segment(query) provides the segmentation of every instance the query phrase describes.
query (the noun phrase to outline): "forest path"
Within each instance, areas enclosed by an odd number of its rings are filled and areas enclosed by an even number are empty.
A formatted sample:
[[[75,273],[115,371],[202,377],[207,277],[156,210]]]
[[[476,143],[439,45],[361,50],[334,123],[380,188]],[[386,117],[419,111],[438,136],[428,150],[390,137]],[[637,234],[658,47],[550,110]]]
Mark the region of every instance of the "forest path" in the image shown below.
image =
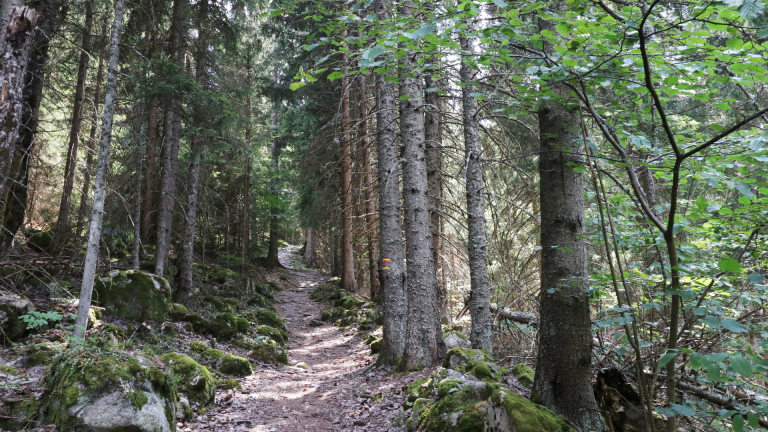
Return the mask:
[[[393,380],[382,373],[363,373],[372,360],[370,349],[354,331],[343,332],[333,325],[325,323],[318,327],[310,327],[312,319],[319,319],[324,306],[311,300],[309,296],[313,289],[329,278],[317,272],[300,268],[297,246],[281,250],[280,261],[286,266],[290,288],[276,294],[276,308],[278,313],[285,318],[289,334],[288,353],[290,365],[305,362],[309,369],[292,366],[268,366],[254,367],[253,375],[241,379],[242,390],[218,391],[215,405],[204,415],[198,417],[197,422],[186,425],[178,430],[285,432],[403,430],[398,427],[390,428],[389,419],[394,413],[395,406],[384,406],[371,411],[368,402],[378,387],[393,388],[398,384],[385,385]]]

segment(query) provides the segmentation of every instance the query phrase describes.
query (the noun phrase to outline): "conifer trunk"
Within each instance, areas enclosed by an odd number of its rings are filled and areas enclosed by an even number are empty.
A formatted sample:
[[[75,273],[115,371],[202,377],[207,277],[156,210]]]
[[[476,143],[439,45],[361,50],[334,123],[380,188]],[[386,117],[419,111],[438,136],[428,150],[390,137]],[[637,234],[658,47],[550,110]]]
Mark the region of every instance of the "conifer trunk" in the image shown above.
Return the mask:
[[[166,121],[164,133],[164,145],[163,172],[161,184],[161,193],[158,212],[155,263],[155,274],[162,277],[166,267],[172,239],[172,227],[174,210],[176,186],[176,175],[178,168],[178,158],[182,118],[182,107],[181,94],[176,94],[170,103],[166,111]],[[189,7],[189,0],[174,0],[171,53],[175,62],[180,70],[183,70],[186,50],[187,28],[187,14]]]
[[[278,137],[279,130],[279,118],[278,113],[279,105],[276,99],[273,103],[272,122],[272,129],[273,137],[271,151],[271,175],[269,187],[271,197],[270,216],[270,231],[268,253],[266,260],[266,265],[270,267],[281,267],[278,256],[279,248],[278,236],[279,232],[279,217],[280,206],[278,205],[279,195],[278,186],[279,162],[279,158],[282,148],[281,142]],[[277,86],[278,74],[276,66],[273,70],[273,82]]]
[[[85,23],[83,31],[80,56],[76,84],[70,132],[64,174],[64,182],[55,232],[54,244],[60,244],[65,237],[69,228],[69,218],[71,210],[71,202],[77,163],[77,156],[80,139],[80,135],[83,117],[83,103],[85,95],[85,88],[91,48],[91,36],[93,25],[93,4],[92,0],[85,1],[86,10]]]
[[[95,181],[94,201],[90,226],[88,246],[84,262],[83,279],[80,294],[77,317],[74,328],[74,337],[81,342],[84,338],[90,309],[92,292],[98,260],[106,187],[106,173],[109,159],[117,85],[117,79],[120,41],[123,24],[124,0],[116,0],[113,29],[111,40],[109,65],[102,123],[99,155]]]
[[[354,267],[353,234],[352,229],[352,192],[351,188],[352,176],[352,153],[351,149],[349,99],[350,81],[348,77],[349,70],[348,65],[348,55],[344,53],[341,61],[344,66],[344,74],[341,85],[341,157],[342,235],[342,288],[351,292],[355,291],[356,285]],[[346,37],[346,29],[342,34]]]
[[[407,309],[407,299],[405,288],[404,247],[401,220],[400,181],[400,160],[397,139],[397,120],[396,93],[394,84],[384,78],[394,76],[391,72],[376,75],[376,94],[377,106],[376,117],[379,202],[380,276],[383,304],[383,341],[378,364],[396,365],[401,363],[405,352]],[[383,21],[391,19],[392,0],[376,0],[374,5],[378,18]]]
[[[361,138],[361,146],[363,150],[363,162],[364,184],[363,184],[366,214],[367,242],[369,262],[369,268],[370,292],[371,300],[376,302],[380,300],[381,294],[381,289],[379,277],[378,261],[378,247],[376,235],[376,228],[375,201],[373,187],[371,160],[371,150],[370,135],[368,127],[367,85],[365,75],[361,74],[360,79],[359,102],[359,114],[360,118],[359,127],[359,134]]]
[[[401,59],[400,78],[400,121],[403,146],[403,186],[406,244],[408,315],[404,361],[405,370],[420,369],[437,365],[446,352],[439,318],[437,292],[433,258],[428,193],[424,120],[423,106],[424,100],[423,78],[418,75],[414,77],[407,76],[417,68],[417,54],[410,53]],[[407,17],[411,16],[411,5],[407,4],[401,8],[401,14]]]
[[[578,113],[567,107],[568,89],[555,83],[552,88],[562,99],[544,104],[538,111],[540,144],[539,169],[540,185],[541,273],[539,346],[536,365],[536,373],[531,398],[568,420],[582,432],[603,430],[603,423],[593,394],[591,382],[591,346],[592,336],[589,300],[587,296],[588,280],[585,241],[583,176],[573,168],[581,165]],[[554,31],[554,25],[539,19],[539,29]],[[554,49],[547,43],[544,50],[551,53]],[[561,9],[563,4],[554,4],[554,10]]]
[[[460,76],[462,84],[463,121],[466,169],[466,186],[468,237],[468,251],[471,289],[469,306],[472,322],[470,338],[473,348],[487,350],[488,354],[492,354],[492,315],[490,309],[490,281],[487,265],[487,256],[483,176],[481,159],[482,149],[479,132],[477,99],[471,94],[475,92],[474,82],[476,72],[470,63],[474,53],[472,42],[465,36],[461,36],[459,45],[466,56],[460,67]]]

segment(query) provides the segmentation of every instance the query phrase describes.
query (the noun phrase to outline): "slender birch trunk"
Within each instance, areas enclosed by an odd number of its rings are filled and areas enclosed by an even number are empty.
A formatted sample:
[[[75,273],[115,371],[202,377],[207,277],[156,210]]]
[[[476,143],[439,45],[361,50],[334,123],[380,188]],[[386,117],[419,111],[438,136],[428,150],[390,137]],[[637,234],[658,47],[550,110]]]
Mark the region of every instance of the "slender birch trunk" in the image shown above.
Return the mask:
[[[124,0],[116,0],[115,7],[113,30],[111,39],[110,56],[106,89],[98,163],[96,172],[94,200],[89,233],[89,238],[84,265],[84,270],[77,315],[73,336],[80,341],[84,340],[91,300],[98,259],[106,189],[106,173],[109,159],[116,94],[120,41],[123,24]]]

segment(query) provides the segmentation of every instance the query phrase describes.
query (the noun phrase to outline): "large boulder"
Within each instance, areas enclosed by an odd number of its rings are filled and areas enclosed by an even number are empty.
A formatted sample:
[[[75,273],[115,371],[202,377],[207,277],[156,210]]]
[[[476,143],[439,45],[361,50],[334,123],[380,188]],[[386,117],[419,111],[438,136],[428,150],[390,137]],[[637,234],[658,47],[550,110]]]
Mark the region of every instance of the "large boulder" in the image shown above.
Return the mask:
[[[178,390],[191,401],[196,402],[204,406],[213,402],[215,398],[216,388],[218,383],[211,373],[208,368],[199,364],[193,359],[183,354],[175,353],[168,353],[159,358],[161,360],[178,383]]]
[[[458,347],[454,347],[448,351],[443,361],[443,367],[455,370],[462,373],[469,373],[482,380],[488,379],[500,382],[507,371],[503,368],[496,365],[486,351]]]
[[[2,335],[0,335],[0,342],[7,343],[21,337],[26,330],[26,323],[21,320],[20,316],[25,315],[36,309],[30,300],[10,292],[0,291],[0,329],[2,329]]]
[[[57,357],[46,379],[46,401],[41,411],[41,420],[45,423],[55,424],[58,432],[121,432],[125,431],[140,432],[171,432],[175,430],[176,405],[177,396],[175,387],[163,372],[146,359],[89,347],[80,347],[66,351]]]
[[[119,271],[115,270],[96,278],[94,289],[94,301],[105,308],[105,313],[112,316],[140,322],[148,321],[155,322],[163,322],[168,315],[171,301],[171,288],[165,279],[152,274],[138,270]]]

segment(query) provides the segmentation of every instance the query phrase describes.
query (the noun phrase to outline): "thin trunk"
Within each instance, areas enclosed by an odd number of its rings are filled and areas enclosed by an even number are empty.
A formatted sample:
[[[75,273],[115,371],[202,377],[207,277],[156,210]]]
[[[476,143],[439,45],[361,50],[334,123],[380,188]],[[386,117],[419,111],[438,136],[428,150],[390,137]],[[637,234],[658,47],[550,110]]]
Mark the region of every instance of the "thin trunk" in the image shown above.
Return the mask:
[[[433,257],[435,265],[436,280],[438,281],[438,304],[441,323],[447,325],[451,324],[451,317],[448,305],[448,296],[443,267],[443,262],[441,254],[443,249],[441,212],[442,208],[442,171],[443,167],[442,154],[442,110],[440,96],[436,91],[427,91],[425,97],[425,136],[427,148],[427,176],[430,213],[430,227],[432,235]],[[432,89],[437,85],[428,73],[425,79],[426,89]]]
[[[272,125],[273,138],[271,152],[272,159],[271,166],[271,175],[269,188],[271,197],[270,218],[270,230],[268,254],[266,260],[267,267],[280,267],[278,252],[279,241],[278,243],[280,210],[279,201],[278,180],[279,168],[279,158],[282,148],[282,144],[278,136],[279,117],[278,116],[279,102],[273,100]],[[278,75],[278,71],[276,67],[273,70],[273,82],[277,86]]]
[[[359,134],[361,138],[361,146],[363,149],[363,161],[364,182],[363,186],[366,212],[367,243],[369,262],[370,295],[372,301],[376,302],[380,301],[381,293],[378,264],[378,246],[376,236],[376,227],[375,204],[373,185],[371,161],[371,149],[370,136],[368,128],[367,85],[365,75],[361,74],[360,79],[359,104],[359,114],[360,118],[359,127]]]
[[[140,223],[141,219],[142,177],[142,164],[140,160],[137,166],[137,170],[136,177],[137,175],[135,198],[135,206],[133,222],[134,228],[133,250],[132,261],[132,267],[135,269],[139,269],[140,263],[141,233],[141,227]],[[139,154],[143,153],[141,148],[139,148]]]
[[[461,65],[460,74],[462,85],[463,121],[466,168],[466,185],[468,237],[468,253],[471,285],[469,309],[472,321],[470,338],[473,348],[486,350],[490,355],[492,351],[492,315],[490,311],[490,279],[487,266],[487,257],[483,175],[481,158],[482,148],[479,132],[477,100],[472,95],[475,90],[474,81],[476,72],[470,64],[474,51],[471,41],[463,35],[460,39],[461,50],[467,55]]]
[[[439,363],[446,351],[441,328],[437,303],[437,290],[432,249],[427,179],[426,150],[423,107],[423,80],[421,76],[409,76],[417,67],[418,55],[412,53],[401,59],[400,78],[400,120],[403,145],[403,186],[406,242],[408,313],[404,362],[404,370],[414,370],[433,366]],[[403,16],[410,17],[412,13],[410,5],[406,4],[400,9]]]
[[[157,222],[157,232],[155,260],[155,274],[162,277],[166,267],[172,239],[172,227],[174,210],[176,186],[176,175],[178,168],[178,158],[182,118],[182,111],[181,94],[176,94],[170,103],[166,112],[166,121],[164,133],[164,142],[165,152],[162,170],[161,194]],[[189,0],[175,0],[174,2],[171,46],[173,59],[181,74],[185,64],[186,41],[187,35],[187,12],[189,8]]]
[[[94,201],[90,226],[88,246],[84,263],[83,278],[79,301],[77,317],[75,323],[73,335],[76,341],[84,341],[91,301],[92,290],[97,267],[106,189],[106,177],[112,134],[112,130],[116,96],[119,53],[119,46],[123,24],[124,0],[116,0],[113,30],[111,40],[109,65],[101,133],[100,148],[95,183]]]
[[[311,268],[313,265],[313,261],[314,253],[313,255],[314,242],[312,234],[312,228],[308,228],[307,235],[305,251],[304,255],[307,266]]]
[[[146,171],[144,184],[141,227],[141,237],[144,243],[148,243],[152,230],[152,226],[155,203],[155,197],[157,188],[156,155],[156,151],[159,141],[159,123],[158,119],[159,99],[156,95],[149,103],[147,107],[147,135],[146,158]],[[146,30],[146,37],[148,48],[148,58],[152,59],[158,51],[155,27],[153,23],[148,22]]]
[[[60,245],[65,238],[69,229],[69,218],[71,210],[71,203],[74,180],[77,164],[77,156],[80,139],[80,135],[83,117],[83,103],[85,95],[85,89],[91,46],[91,35],[93,27],[93,0],[87,0],[85,22],[83,31],[81,48],[72,117],[64,175],[64,183],[55,232],[54,244]]]
[[[243,214],[243,242],[241,253],[241,257],[243,264],[242,270],[244,270],[249,258],[250,234],[250,217],[251,207],[250,198],[251,188],[250,190],[252,160],[249,152],[246,162],[243,190],[244,199]],[[246,128],[245,133],[246,147],[250,150],[252,135],[251,121],[252,105],[250,93],[246,99],[246,107],[247,111],[246,118]],[[248,74],[247,77],[247,87],[250,91],[252,84],[252,79],[251,75],[252,69],[250,52],[247,52],[246,66]]]
[[[9,252],[17,231],[24,223],[28,201],[29,192],[27,188],[30,167],[29,160],[38,124],[38,113],[42,96],[44,71],[48,58],[50,36],[56,32],[61,22],[62,0],[51,1],[30,3],[38,14],[37,25],[32,37],[32,50],[26,58],[28,64],[23,80],[21,116],[19,120],[17,133],[17,141],[11,146],[15,148],[13,154],[0,154],[0,158],[11,164],[9,172],[11,181],[6,177],[0,178],[3,184],[0,190],[0,212],[3,216],[0,244],[0,257]],[[11,58],[5,57],[4,61],[0,68],[3,85],[16,83],[16,77],[5,76],[5,71],[9,71]],[[3,7],[7,7],[13,12],[16,5],[15,16],[18,20],[19,8],[23,7],[24,2],[14,0],[4,2]],[[3,93],[0,98],[10,103],[6,91],[11,89],[3,87]],[[8,32],[2,40],[7,42],[20,35],[13,36]],[[9,30],[16,30],[16,24],[11,23]],[[9,45],[3,45],[6,49]]]
[[[569,165],[582,166],[584,162],[580,155],[578,113],[566,107],[563,100],[542,105],[538,112],[540,144],[539,168],[540,184],[541,276],[539,346],[534,384],[530,398],[568,420],[583,432],[604,430],[603,422],[594,397],[591,382],[591,359],[592,337],[589,300],[587,296],[588,280],[584,220],[584,192],[582,175]],[[562,98],[568,98],[569,92],[563,86],[554,84],[552,88]],[[553,30],[552,23],[539,20],[540,30]],[[564,5],[556,3],[552,8],[559,11]],[[547,44],[545,50],[553,53],[553,47]]]
[[[348,56],[345,52],[342,57],[341,61],[344,66],[344,74],[341,85],[341,173],[342,237],[342,273],[341,278],[342,288],[348,291],[355,291],[355,284],[352,220],[352,192],[351,188],[352,172],[352,160],[351,149],[349,101],[349,69],[347,65]],[[347,36],[344,30],[342,36]]]
[[[401,219],[400,182],[400,161],[397,139],[398,132],[397,123],[396,91],[393,83],[384,79],[395,75],[390,72],[376,75],[376,91],[377,109],[376,114],[379,197],[379,232],[381,260],[380,265],[380,277],[383,302],[383,341],[378,364],[395,365],[401,364],[405,352],[407,312],[407,298],[405,288],[404,248]],[[374,5],[379,20],[388,20],[391,16],[392,0],[377,0]]]
[[[96,82],[93,101],[94,105],[92,116],[92,120],[87,149],[87,154],[80,200],[76,230],[76,238],[81,236],[86,216],[88,197],[90,188],[91,172],[93,164],[94,147],[98,125],[98,115],[99,105],[101,98],[101,84],[103,80],[103,70],[104,56],[100,55]]]

